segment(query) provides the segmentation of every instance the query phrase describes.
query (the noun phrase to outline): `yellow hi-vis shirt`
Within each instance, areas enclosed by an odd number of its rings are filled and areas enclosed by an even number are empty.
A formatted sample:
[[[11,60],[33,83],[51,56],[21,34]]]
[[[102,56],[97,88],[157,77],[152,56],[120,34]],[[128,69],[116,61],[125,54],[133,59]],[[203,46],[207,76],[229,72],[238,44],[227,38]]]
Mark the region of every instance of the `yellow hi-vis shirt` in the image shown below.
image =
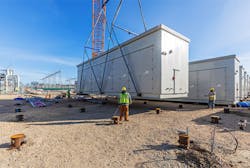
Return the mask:
[[[209,95],[209,100],[214,101],[212,100],[216,100],[216,93],[214,92],[209,92],[208,97]]]

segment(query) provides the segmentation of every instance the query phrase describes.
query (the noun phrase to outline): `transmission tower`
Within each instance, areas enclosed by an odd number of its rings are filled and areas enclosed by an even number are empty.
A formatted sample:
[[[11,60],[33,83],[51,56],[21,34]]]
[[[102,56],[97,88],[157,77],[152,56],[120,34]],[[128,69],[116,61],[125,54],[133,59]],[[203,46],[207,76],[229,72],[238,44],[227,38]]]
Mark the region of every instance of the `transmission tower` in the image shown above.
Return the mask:
[[[106,3],[110,0],[92,0],[92,57],[93,57],[97,56],[100,52],[104,51],[105,31],[106,23]],[[102,9],[102,13],[101,11]]]

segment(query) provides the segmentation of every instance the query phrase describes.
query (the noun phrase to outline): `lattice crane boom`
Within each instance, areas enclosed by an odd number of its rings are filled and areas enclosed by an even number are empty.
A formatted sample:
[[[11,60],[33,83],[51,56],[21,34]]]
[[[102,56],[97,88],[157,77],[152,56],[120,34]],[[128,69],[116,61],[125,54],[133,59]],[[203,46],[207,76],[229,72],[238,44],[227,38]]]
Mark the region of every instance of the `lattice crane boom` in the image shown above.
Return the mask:
[[[105,32],[106,22],[106,3],[109,1],[107,0],[92,0],[92,58],[93,58],[98,55],[98,53],[104,51]],[[100,11],[103,10],[102,12]]]

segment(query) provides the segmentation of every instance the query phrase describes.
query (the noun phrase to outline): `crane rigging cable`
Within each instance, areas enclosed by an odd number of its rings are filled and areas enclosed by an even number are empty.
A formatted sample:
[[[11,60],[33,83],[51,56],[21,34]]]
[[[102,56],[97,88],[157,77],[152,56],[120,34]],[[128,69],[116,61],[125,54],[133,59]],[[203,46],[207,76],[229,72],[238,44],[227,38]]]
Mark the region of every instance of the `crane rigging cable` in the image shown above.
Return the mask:
[[[110,28],[109,29],[106,14],[106,6],[109,1],[110,0],[102,0],[102,3],[100,3],[100,0],[92,0],[92,7],[93,11],[92,20],[92,29],[91,33],[86,42],[84,46],[84,51],[82,65],[80,81],[80,92],[85,89],[84,88],[84,83],[82,89],[83,76],[84,68],[85,56],[86,56],[96,83],[100,93],[101,95],[103,92],[103,86],[106,69],[106,65],[108,56],[110,49],[110,39],[112,42],[114,46],[114,41],[112,37],[112,33],[113,34],[115,38],[115,42],[116,42],[118,46],[124,62],[129,75],[132,82],[135,90],[138,96],[140,95],[139,90],[137,86],[134,78],[124,54],[122,47],[119,42],[116,34],[114,30],[114,27],[119,28],[119,29],[127,32],[128,34],[137,35],[137,34],[133,32],[119,26],[115,25],[115,23],[119,14],[123,1],[124,0],[120,0],[112,20]],[[104,47],[105,27],[106,26],[107,26],[109,35],[109,39],[107,53],[105,61],[104,69],[101,80],[101,84],[99,84],[93,67],[92,62],[93,58],[91,60],[88,54],[87,49],[91,49],[92,51],[92,58],[98,55],[98,53],[102,52]],[[139,8],[145,32],[147,29],[142,9],[141,0],[138,0]],[[88,47],[89,42],[91,37],[92,37],[92,47]],[[101,4],[101,7],[97,6]],[[102,46],[101,48],[100,46],[100,42]],[[99,45],[97,46],[97,48],[95,44]],[[99,31],[102,30],[102,32]]]

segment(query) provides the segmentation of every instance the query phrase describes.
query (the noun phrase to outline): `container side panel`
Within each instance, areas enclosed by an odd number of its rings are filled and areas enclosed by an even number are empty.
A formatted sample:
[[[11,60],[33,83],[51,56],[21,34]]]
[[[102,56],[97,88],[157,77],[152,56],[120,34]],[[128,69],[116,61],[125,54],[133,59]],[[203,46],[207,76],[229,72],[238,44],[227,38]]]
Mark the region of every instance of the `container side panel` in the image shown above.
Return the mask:
[[[115,96],[119,95],[122,86],[126,86],[131,95],[135,98],[139,92],[142,98],[149,99],[156,99],[182,96],[186,94],[188,89],[185,86],[188,81],[187,75],[188,75],[187,61],[188,55],[188,42],[177,36],[169,33],[163,28],[152,31],[127,42],[121,44],[121,48],[117,47],[114,48],[100,56],[90,61],[94,71],[93,75],[89,61],[84,63],[84,67],[83,74],[81,74],[80,66],[78,66],[78,81],[82,76],[81,90],[78,89],[79,92],[88,93],[100,93],[97,86],[102,86],[102,92],[107,95]],[[164,63],[166,68],[162,69],[162,32],[167,34],[164,41],[171,41],[163,45],[172,50],[171,58]],[[162,92],[162,81],[164,80],[166,85],[164,89],[168,88],[173,88],[173,83],[172,79],[173,75],[173,69],[177,69],[176,74],[175,92]],[[105,73],[103,78],[104,66],[106,65]],[[95,82],[94,74],[96,77],[97,83]],[[162,76],[162,71],[164,71],[164,76]],[[79,83],[78,87],[80,87]]]
[[[128,44],[112,51],[101,57],[94,59],[91,64],[95,72],[98,83],[98,85],[102,87],[104,94],[117,96],[120,93],[122,86],[126,86],[128,90],[132,96],[137,96],[136,89],[137,88],[138,93],[142,93],[142,97],[150,98],[151,97],[155,98],[159,98],[160,92],[160,71],[161,63],[160,57],[161,31],[159,31],[151,34]],[[84,63],[84,69],[83,78],[87,79],[83,81],[84,83],[84,93],[90,93],[96,92],[98,95],[98,87],[94,87],[94,75],[86,75],[90,73],[91,67],[89,63]],[[102,86],[102,80],[105,64],[106,61],[106,67]],[[80,74],[80,66],[78,66],[78,73]]]
[[[105,78],[103,86],[105,88],[105,92],[109,92],[110,93],[115,92],[114,87],[114,61],[109,61],[106,66],[107,66],[105,74]]]
[[[249,75],[247,73],[246,82],[246,97],[248,97],[248,84],[249,80],[248,82],[249,78]]]
[[[243,78],[243,98],[246,98],[246,71],[244,71],[243,75],[244,73]]]
[[[190,71],[192,72],[189,72],[189,91],[188,98],[191,99],[198,99],[198,72],[194,71]]]
[[[178,95],[178,97],[187,97],[188,89],[188,53],[189,43],[178,38],[164,31],[162,33],[162,85],[161,90],[162,88],[162,94],[168,95],[169,94]]]
[[[76,92],[79,93],[81,92],[81,86],[79,86],[83,84],[82,79],[83,78],[82,73],[82,66],[78,66],[77,71],[77,81]]]
[[[207,96],[209,91],[211,87],[215,88],[216,94],[216,100],[219,101],[227,101],[226,94],[226,90],[227,86],[226,81],[226,68],[217,68],[217,69],[199,70],[198,73],[198,100],[208,100],[208,98]]]
[[[198,74],[198,99],[206,99],[207,101],[207,96],[205,95],[207,95],[209,90],[211,86],[211,70],[201,70],[197,72]]]
[[[239,68],[239,96],[241,100],[243,97],[243,68],[241,65]]]
[[[234,67],[238,67],[238,62],[236,65],[235,57],[224,57],[226,58],[213,60],[191,63],[189,65],[189,91],[188,98],[179,99],[175,99],[175,101],[182,101],[192,102],[205,103],[209,100],[207,96],[211,87],[215,88],[217,96],[216,103],[219,104],[229,104],[236,103],[238,99],[235,97],[237,94],[237,84],[240,88],[240,83],[239,76],[235,75],[235,71]]]
[[[234,81],[235,87],[235,93],[234,97],[235,95],[235,100],[238,101],[240,100],[240,77],[239,70],[240,72],[239,66],[239,62],[237,60],[233,60],[235,61],[234,72],[235,78],[234,76],[235,83]]]
[[[216,91],[216,100],[220,101],[224,101],[227,100],[226,94],[227,94],[226,88],[227,88],[228,83],[226,83],[227,73],[226,75],[227,69],[225,68],[220,68],[216,69],[210,72],[211,81],[210,86],[210,87],[214,87]],[[233,92],[230,93],[233,94]]]
[[[134,87],[132,87],[128,84],[128,80],[131,80],[129,76],[128,71],[126,68],[126,66],[124,60],[123,61],[122,57],[118,57],[120,58],[114,60],[113,62],[114,68],[112,69],[114,77],[115,77],[113,81],[113,89],[115,92],[120,91],[123,86],[125,86],[128,90],[131,93],[135,93]]]
[[[84,90],[85,93],[97,93],[99,92],[96,81],[95,80],[94,76],[92,72],[91,68],[86,68],[88,69],[84,70],[84,74],[85,74],[83,78],[84,86],[83,90]]]
[[[97,89],[99,90],[99,86],[101,89],[102,78],[103,74],[104,64],[102,64],[104,63],[93,66],[93,72],[94,72],[96,77],[96,82],[95,80],[94,78],[94,82],[96,83],[97,80],[98,85]],[[94,75],[92,76],[94,77]]]
[[[153,50],[154,52],[153,46],[152,46],[145,48],[135,53],[131,54],[128,55],[128,62],[130,63],[131,69],[134,73],[134,75],[136,80],[135,82],[141,85],[138,85],[141,93],[146,94],[153,94],[158,92],[158,88],[157,85],[155,85],[157,82],[158,81],[154,81],[154,77],[156,74],[154,63]]]

